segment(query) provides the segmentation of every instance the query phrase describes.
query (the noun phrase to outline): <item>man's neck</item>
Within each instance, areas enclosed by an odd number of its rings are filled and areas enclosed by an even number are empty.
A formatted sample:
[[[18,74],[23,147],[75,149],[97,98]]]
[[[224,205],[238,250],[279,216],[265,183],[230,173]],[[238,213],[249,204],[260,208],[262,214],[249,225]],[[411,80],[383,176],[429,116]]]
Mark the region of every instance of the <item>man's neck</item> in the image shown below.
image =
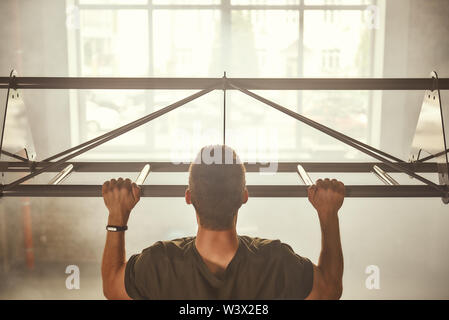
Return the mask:
[[[235,227],[231,229],[219,231],[206,229],[198,225],[198,230],[195,242],[196,249],[200,254],[206,264],[213,273],[223,271],[231,261],[238,249],[239,243]]]

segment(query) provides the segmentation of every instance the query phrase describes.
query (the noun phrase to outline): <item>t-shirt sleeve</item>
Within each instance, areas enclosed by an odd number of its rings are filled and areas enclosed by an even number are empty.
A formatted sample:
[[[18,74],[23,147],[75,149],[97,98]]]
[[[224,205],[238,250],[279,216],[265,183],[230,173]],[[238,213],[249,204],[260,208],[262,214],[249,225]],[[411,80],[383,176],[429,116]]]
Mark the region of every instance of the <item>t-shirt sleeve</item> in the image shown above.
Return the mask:
[[[149,299],[157,299],[157,297],[160,292],[160,281],[158,274],[158,270],[161,266],[160,265],[161,250],[157,243],[156,244],[144,250],[139,254],[132,255],[127,262],[125,270],[125,288],[129,297],[136,300]]]
[[[138,261],[142,254],[136,254],[131,256],[128,261],[126,265],[125,272],[125,288],[127,293],[129,297],[135,300],[140,300],[145,299],[142,292],[138,281],[136,280],[141,277],[138,274],[139,267],[137,266],[142,263]]]
[[[281,252],[282,266],[284,274],[284,285],[285,283],[284,295],[285,299],[305,299],[311,292],[313,284],[313,264],[309,259],[296,254],[288,244],[281,243]]]

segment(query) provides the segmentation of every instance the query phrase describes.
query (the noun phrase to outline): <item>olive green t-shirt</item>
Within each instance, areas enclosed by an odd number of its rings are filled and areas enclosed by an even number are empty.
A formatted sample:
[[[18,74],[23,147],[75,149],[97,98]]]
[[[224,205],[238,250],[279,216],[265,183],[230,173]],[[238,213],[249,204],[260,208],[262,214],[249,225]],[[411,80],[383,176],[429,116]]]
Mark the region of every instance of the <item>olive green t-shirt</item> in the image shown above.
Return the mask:
[[[313,283],[313,266],[309,259],[300,256],[294,252],[290,246],[278,240],[271,240],[238,235],[239,245],[236,253],[224,272],[219,275],[212,274],[202,259],[195,246],[195,237],[188,237],[167,241],[160,241],[145,249],[139,254],[131,256],[126,266],[125,277],[125,287],[129,296],[134,299],[261,299],[304,299],[310,293]]]

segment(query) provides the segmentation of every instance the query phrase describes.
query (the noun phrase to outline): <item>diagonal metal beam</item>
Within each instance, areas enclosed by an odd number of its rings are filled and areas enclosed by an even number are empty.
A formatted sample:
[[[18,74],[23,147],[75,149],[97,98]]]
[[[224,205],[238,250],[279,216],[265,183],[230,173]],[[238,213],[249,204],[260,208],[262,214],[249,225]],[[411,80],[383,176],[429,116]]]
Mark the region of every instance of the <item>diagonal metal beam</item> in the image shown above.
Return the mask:
[[[449,149],[446,149],[446,150],[439,152],[435,154],[430,155],[420,159],[418,159],[414,162],[418,163],[421,163],[443,155],[446,153],[446,155],[449,151]]]
[[[127,132],[142,125],[163,115],[189,102],[206,94],[215,89],[217,85],[200,91],[172,104],[141,119],[129,126],[125,126],[110,132],[108,136],[89,145],[82,148],[78,151],[70,154],[61,159],[31,173],[7,185],[2,187],[2,191],[6,191],[11,189],[23,182],[24,182],[38,175],[64,163],[71,159],[88,151]]]
[[[399,166],[397,163],[394,163],[371,151],[356,142],[346,137],[340,133],[332,129],[318,123],[293,111],[286,108],[272,101],[262,97],[254,93],[230,83],[229,84],[243,93],[252,97],[298,120],[346,144],[384,163],[384,164],[401,171],[432,187],[440,192],[440,195],[445,196],[447,191],[442,187],[427,179],[409,170]]]
[[[14,158],[21,161],[26,163],[30,161],[29,160],[25,158],[18,155],[12,153],[5,150],[1,150],[1,154],[3,154],[9,157]]]

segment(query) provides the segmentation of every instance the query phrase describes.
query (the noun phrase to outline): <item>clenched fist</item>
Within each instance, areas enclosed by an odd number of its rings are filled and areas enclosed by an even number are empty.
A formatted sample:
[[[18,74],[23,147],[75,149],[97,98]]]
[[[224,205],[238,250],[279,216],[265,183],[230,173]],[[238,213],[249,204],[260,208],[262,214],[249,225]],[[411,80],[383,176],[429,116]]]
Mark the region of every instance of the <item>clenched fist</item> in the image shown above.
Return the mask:
[[[122,226],[126,226],[131,211],[140,199],[140,188],[134,183],[132,183],[130,179],[119,178],[118,180],[112,179],[104,183],[102,189],[102,194],[105,204],[109,211],[109,217],[108,224]]]
[[[321,219],[322,218],[326,218],[331,215],[336,215],[341,207],[342,206],[345,194],[345,188],[343,183],[335,179],[330,180],[327,178],[323,180],[321,179],[317,180],[315,184],[309,187],[308,192],[308,198],[311,203],[317,211]]]

